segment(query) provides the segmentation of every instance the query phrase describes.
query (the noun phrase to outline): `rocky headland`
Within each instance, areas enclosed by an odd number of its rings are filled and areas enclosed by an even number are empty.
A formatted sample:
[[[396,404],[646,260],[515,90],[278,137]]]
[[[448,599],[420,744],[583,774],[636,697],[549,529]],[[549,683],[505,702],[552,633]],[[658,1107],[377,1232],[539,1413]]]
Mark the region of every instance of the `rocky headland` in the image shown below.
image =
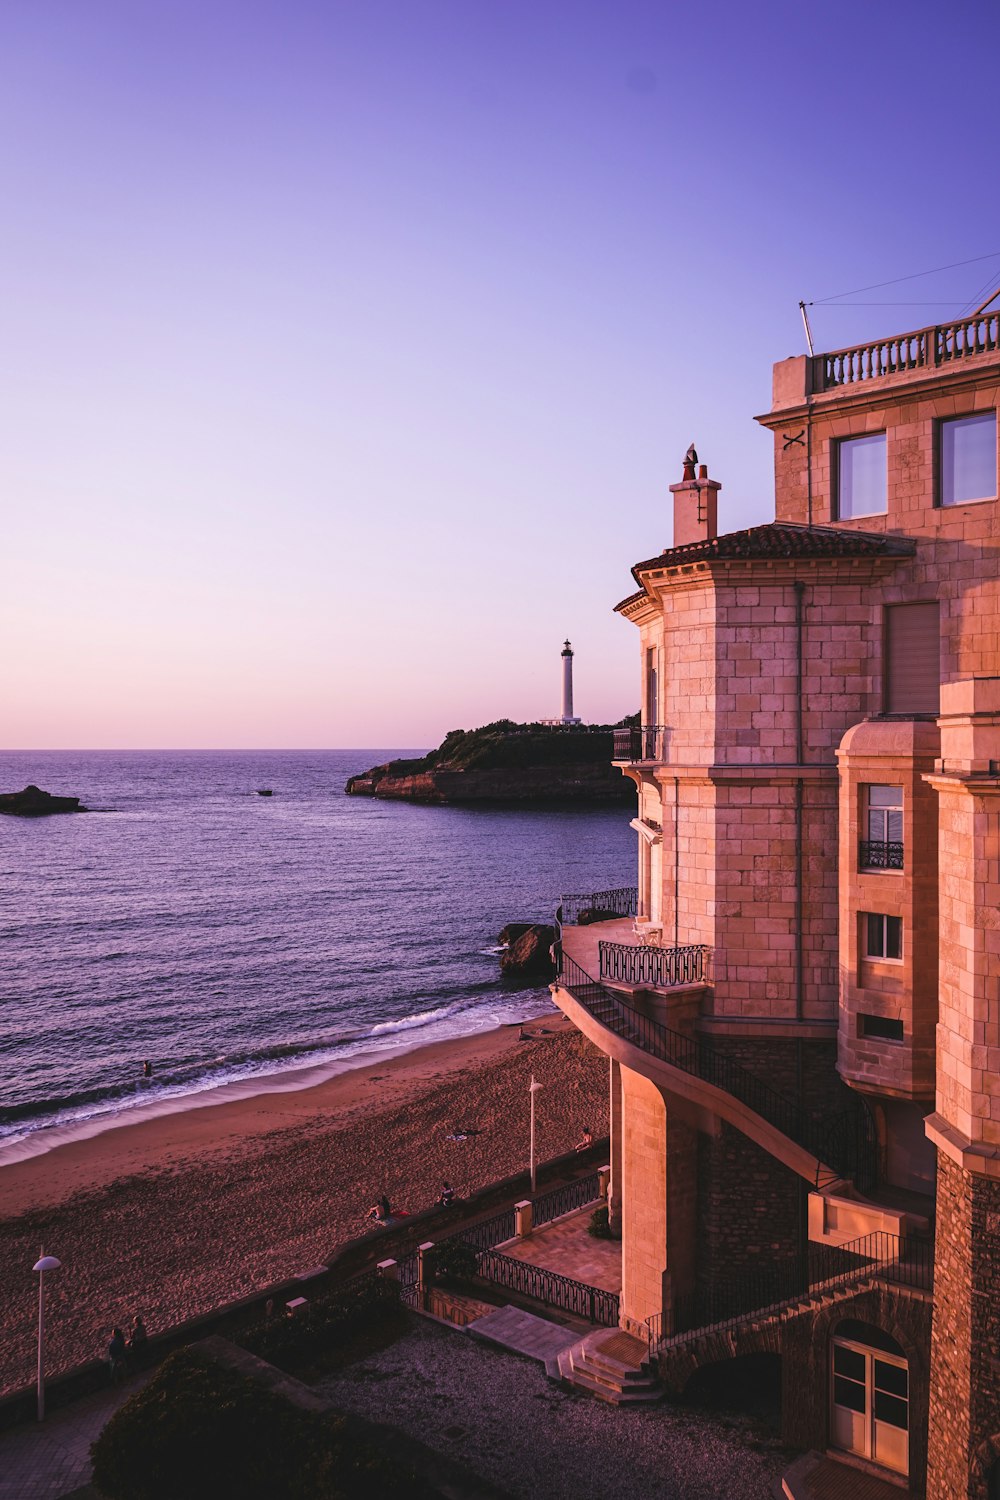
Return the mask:
[[[418,759],[392,761],[351,777],[345,787],[347,794],[434,804],[497,804],[516,805],[557,803],[627,805],[635,800],[635,786],[612,765],[613,729],[609,726],[566,726],[526,725],[504,720],[470,731],[451,731],[437,749]]]
[[[87,812],[88,808],[81,806],[79,797],[57,796],[42,790],[32,783],[19,792],[0,794],[0,813],[24,817],[36,817],[62,813]]]

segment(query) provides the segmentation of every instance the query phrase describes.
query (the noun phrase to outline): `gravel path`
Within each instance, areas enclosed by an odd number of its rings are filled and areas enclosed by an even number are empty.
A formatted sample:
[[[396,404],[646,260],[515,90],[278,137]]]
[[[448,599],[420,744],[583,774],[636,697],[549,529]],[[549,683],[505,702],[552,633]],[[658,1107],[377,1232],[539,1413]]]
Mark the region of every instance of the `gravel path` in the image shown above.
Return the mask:
[[[725,1417],[663,1403],[642,1410],[614,1408],[586,1396],[563,1391],[547,1379],[541,1365],[483,1346],[468,1336],[421,1320],[412,1332],[386,1350],[323,1381],[319,1389],[339,1407],[393,1425],[468,1466],[514,1496],[532,1500],[601,1500],[633,1496],[659,1500],[773,1500],[780,1477],[793,1458],[789,1451],[747,1419]]]

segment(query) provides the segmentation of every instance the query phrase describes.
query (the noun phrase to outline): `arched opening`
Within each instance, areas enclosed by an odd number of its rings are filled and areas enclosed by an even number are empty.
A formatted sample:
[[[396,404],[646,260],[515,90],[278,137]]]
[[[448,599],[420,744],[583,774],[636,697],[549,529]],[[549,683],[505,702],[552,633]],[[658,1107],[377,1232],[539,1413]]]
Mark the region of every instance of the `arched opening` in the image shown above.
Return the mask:
[[[777,1433],[781,1428],[781,1356],[773,1353],[755,1353],[703,1366],[694,1372],[684,1391],[684,1401],[717,1412],[735,1412],[752,1417]]]
[[[883,1330],[855,1319],[841,1320],[832,1331],[830,1351],[830,1437],[833,1446],[905,1475],[909,1467],[909,1374],[906,1356],[898,1342]]]

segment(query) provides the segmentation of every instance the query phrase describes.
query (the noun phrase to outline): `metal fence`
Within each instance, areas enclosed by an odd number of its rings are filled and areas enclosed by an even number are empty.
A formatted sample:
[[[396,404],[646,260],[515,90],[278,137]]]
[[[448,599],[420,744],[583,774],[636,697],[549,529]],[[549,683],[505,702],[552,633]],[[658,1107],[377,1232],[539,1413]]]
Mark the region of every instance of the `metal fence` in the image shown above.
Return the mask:
[[[583,1178],[550,1191],[535,1198],[532,1205],[532,1228],[536,1229],[564,1215],[580,1209],[598,1200],[600,1196],[600,1175],[595,1172]]]
[[[483,1277],[516,1293],[604,1326],[617,1327],[619,1322],[620,1299],[618,1294],[579,1282],[534,1264],[493,1251],[484,1251],[479,1259],[478,1274]]]
[[[561,896],[558,920],[562,925],[576,925],[581,913],[587,911],[600,911],[623,917],[635,916],[638,908],[638,887],[630,887],[584,893],[574,893]]]
[[[706,982],[712,948],[700,944],[675,947],[664,947],[647,944],[625,944],[600,942],[598,946],[600,979],[638,986],[665,988]]]
[[[903,842],[874,840],[861,840],[859,844],[859,865],[861,869],[891,869],[902,870],[904,866],[904,847]]]

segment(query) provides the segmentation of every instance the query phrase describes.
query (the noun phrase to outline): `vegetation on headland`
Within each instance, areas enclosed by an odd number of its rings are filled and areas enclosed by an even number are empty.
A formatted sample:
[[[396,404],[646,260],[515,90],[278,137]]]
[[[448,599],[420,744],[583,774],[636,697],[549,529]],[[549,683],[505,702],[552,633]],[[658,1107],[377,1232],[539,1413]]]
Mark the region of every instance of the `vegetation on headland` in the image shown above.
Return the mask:
[[[550,725],[500,720],[473,730],[451,730],[437,748],[420,757],[391,761],[350,778],[345,789],[348,794],[399,798],[427,802],[569,800],[626,802],[635,794],[631,784],[612,767],[613,729],[634,723],[630,717],[615,725]]]

